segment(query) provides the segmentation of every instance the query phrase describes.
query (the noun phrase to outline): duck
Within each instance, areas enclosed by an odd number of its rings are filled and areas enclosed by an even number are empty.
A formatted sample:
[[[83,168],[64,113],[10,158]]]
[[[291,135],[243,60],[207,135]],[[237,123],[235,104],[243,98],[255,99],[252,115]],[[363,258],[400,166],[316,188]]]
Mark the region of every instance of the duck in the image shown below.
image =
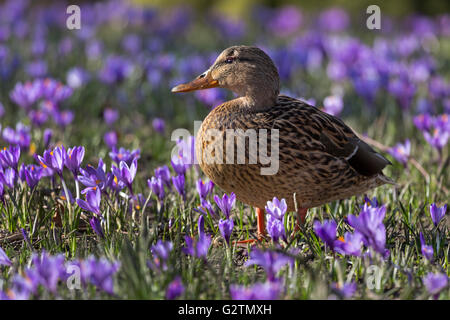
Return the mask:
[[[256,46],[237,45],[225,49],[217,58],[210,68],[189,82],[172,87],[173,94],[218,87],[231,90],[237,97],[213,108],[202,122],[195,139],[195,150],[198,162],[202,170],[210,180],[228,194],[234,192],[238,200],[255,208],[257,219],[257,239],[246,239],[241,242],[256,242],[265,238],[265,205],[274,198],[285,199],[288,212],[297,211],[296,230],[304,224],[308,210],[335,201],[361,195],[372,189],[385,184],[396,184],[393,180],[383,174],[382,170],[392,163],[358,137],[353,130],[337,117],[329,114],[301,100],[280,94],[280,80],[277,68],[269,55]]]

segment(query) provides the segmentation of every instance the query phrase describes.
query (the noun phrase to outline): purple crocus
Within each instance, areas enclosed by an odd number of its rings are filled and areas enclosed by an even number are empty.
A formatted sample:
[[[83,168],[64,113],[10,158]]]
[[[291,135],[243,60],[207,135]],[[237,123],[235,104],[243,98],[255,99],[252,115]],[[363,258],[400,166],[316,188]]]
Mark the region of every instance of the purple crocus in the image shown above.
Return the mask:
[[[266,218],[267,222],[266,227],[268,233],[273,241],[277,243],[280,238],[287,242],[287,240],[284,225],[284,217],[280,220],[276,218],[272,215],[267,213]]]
[[[42,90],[40,84],[35,81],[33,82],[27,82],[23,84],[19,82],[15,86],[10,95],[11,100],[22,108],[27,109],[33,105],[40,98],[42,94]]]
[[[225,241],[229,246],[230,242],[230,238],[234,227],[234,222],[232,218],[224,220],[222,219],[219,220],[219,229],[221,233],[221,234],[225,240]]]
[[[174,155],[171,159],[171,163],[172,167],[177,174],[180,175],[184,175],[186,172],[187,166],[184,161],[182,156],[178,155]]]
[[[134,159],[130,167],[125,161],[121,161],[119,165],[119,169],[116,169],[114,173],[117,177],[120,180],[126,185],[132,195],[133,193],[132,185],[137,172],[137,159]]]
[[[65,258],[63,254],[58,255],[54,256],[49,255],[47,252],[43,251],[40,255],[36,254],[33,254],[32,259],[33,264],[39,283],[52,293],[56,293],[57,285],[59,280],[63,280],[66,275],[66,272],[64,264]]]
[[[62,176],[62,173],[64,168],[65,160],[67,155],[64,146],[60,147],[55,147],[52,151],[48,150],[44,152],[43,156],[37,156],[37,158],[39,162],[44,169],[49,168],[53,170],[60,176]]]
[[[439,207],[434,203],[432,204],[431,204],[429,208],[430,214],[432,220],[434,225],[437,227],[440,222],[444,217],[447,209],[447,204],[441,207]]]
[[[372,247],[376,251],[384,256],[389,252],[385,249],[386,239],[386,231],[383,222],[386,212],[386,206],[376,207],[372,207],[366,203],[362,209],[359,216],[349,215],[348,218],[348,222],[355,230],[363,235],[364,243]]]
[[[163,166],[159,167],[154,170],[155,176],[156,178],[160,178],[166,186],[166,187],[171,188],[171,174],[169,169],[166,164]]]
[[[20,158],[21,151],[20,147],[16,146],[17,147],[11,146],[7,149],[6,147],[2,150],[0,152],[0,166],[2,166],[5,168],[10,167],[17,171],[19,158]]]
[[[2,248],[0,246],[0,265],[11,266],[12,266],[12,262],[11,261]]]
[[[93,190],[91,190],[87,191],[86,196],[86,200],[78,199],[76,199],[77,204],[83,209],[90,212],[94,213],[98,215],[101,215],[100,211],[101,193],[98,187]]]
[[[204,218],[201,214],[198,220],[198,238],[197,240],[187,235],[185,236],[186,246],[181,250],[185,253],[194,257],[198,258],[202,258],[206,259],[206,256],[209,250],[211,243],[211,236],[206,234],[204,231]]]
[[[411,148],[410,140],[408,138],[403,144],[401,143],[396,144],[396,145],[388,150],[388,153],[405,166],[407,165],[408,160],[410,156]]]
[[[106,124],[110,126],[115,123],[118,119],[119,117],[119,113],[117,110],[110,108],[106,108],[103,113],[104,120]]]
[[[173,185],[178,193],[182,196],[183,200],[187,199],[186,198],[185,182],[185,178],[184,175],[179,175],[177,176],[172,178]]]
[[[271,215],[275,218],[279,220],[283,219],[287,210],[287,204],[285,199],[281,199],[281,201],[275,197],[274,197],[272,201],[268,201],[266,206],[265,207],[266,212]]]
[[[168,286],[166,290],[166,296],[165,296],[167,300],[173,300],[177,298],[183,294],[185,290],[185,289],[180,276],[177,276]]]
[[[10,189],[13,189],[17,181],[17,175],[15,170],[11,168],[8,168],[3,171],[2,171],[0,167],[0,183],[1,183],[6,186]]]
[[[165,123],[163,119],[159,118],[154,118],[152,122],[153,129],[157,132],[161,134],[163,134],[165,130]]]
[[[333,96],[328,96],[324,99],[323,103],[325,112],[332,115],[337,116],[342,112],[344,106],[342,97],[335,95],[331,95]]]
[[[450,132],[447,131],[440,127],[435,127],[431,132],[427,131],[424,131],[423,134],[425,139],[429,144],[440,152],[442,150],[449,140],[450,136]]]
[[[250,287],[248,287],[233,285],[230,286],[230,294],[232,300],[278,300],[282,291],[282,286],[280,282],[276,281],[268,281],[264,283],[257,283]]]
[[[149,187],[152,191],[158,198],[159,201],[163,201],[165,196],[165,193],[164,184],[161,178],[152,177],[152,178],[147,181]]]
[[[436,299],[437,299],[440,292],[448,286],[448,277],[446,274],[442,273],[434,273],[430,272],[423,278],[423,282],[428,292]]]
[[[118,270],[121,265],[117,262],[111,262],[104,258],[97,259],[91,255],[85,262],[85,268],[89,270],[89,279],[91,283],[101,290],[109,294],[114,294],[114,281],[113,277]]]
[[[30,189],[34,189],[36,187],[43,175],[43,168],[39,166],[31,164],[32,165],[26,165],[22,164],[19,171],[19,176],[22,181],[25,181]]]
[[[130,76],[133,71],[133,66],[131,62],[123,57],[119,56],[109,56],[106,60],[102,69],[100,70],[99,75],[100,80],[107,84],[111,84],[120,83]]]
[[[140,149],[132,150],[128,150],[124,148],[120,148],[118,151],[115,147],[109,154],[110,158],[118,165],[123,161],[129,166],[131,166],[132,162],[136,159],[140,159]]]
[[[94,216],[89,221],[90,225],[95,233],[101,237],[102,238],[106,237],[105,236],[101,225],[101,219]]]
[[[337,283],[333,283],[331,288],[341,296],[346,299],[351,299],[355,292],[356,292],[357,286],[355,282],[350,282],[352,283],[346,283],[342,285],[340,285]]]
[[[66,81],[69,87],[76,89],[81,87],[89,80],[90,76],[87,71],[79,67],[75,67],[70,69],[67,73],[66,77]]]
[[[91,190],[95,191],[98,187],[102,192],[106,188],[107,184],[107,176],[105,172],[106,167],[102,159],[100,158],[98,163],[98,167],[94,168],[93,166],[89,165],[84,169],[80,168],[81,175],[78,176],[78,180],[87,188],[82,191],[83,194]]]
[[[251,251],[250,255],[250,259],[245,263],[245,266],[255,265],[259,265],[265,270],[267,277],[269,281],[275,281],[277,272],[283,268],[288,263],[292,268],[294,261],[294,259],[282,253],[268,250],[264,251],[256,248]]]
[[[333,250],[334,250],[336,237],[336,222],[333,220],[325,220],[323,221],[325,222],[321,223],[319,221],[315,221],[314,224],[314,232],[321,238],[323,242]]]
[[[289,5],[291,6],[285,6],[278,9],[272,14],[273,18],[268,22],[269,29],[275,34],[281,36],[288,36],[297,31],[300,26],[302,22],[302,15],[299,9],[295,6]]]
[[[104,136],[104,141],[107,146],[111,149],[115,148],[117,146],[118,140],[117,133],[114,131],[108,131]]]
[[[85,149],[82,145],[77,147],[70,148],[67,150],[67,154],[65,160],[65,165],[73,174],[75,178],[75,180],[80,172],[80,167],[84,157],[85,153]]]
[[[343,237],[339,237],[334,243],[334,247],[337,252],[346,255],[361,256],[361,248],[363,244],[363,237],[361,233],[357,232],[351,233],[347,231]]]
[[[156,270],[166,270],[167,268],[167,261],[169,258],[170,253],[173,249],[173,243],[169,241],[166,241],[158,240],[158,242],[154,245],[150,247],[153,257],[153,261],[149,262],[148,264],[151,269]]]
[[[43,135],[43,140],[44,148],[47,149],[49,147],[51,139],[53,135],[53,131],[50,129],[45,129]]]
[[[414,125],[420,130],[422,131],[426,131],[430,129],[432,125],[433,120],[431,116],[428,114],[421,114],[414,117],[413,120]]]
[[[236,200],[236,196],[233,191],[229,196],[225,193],[221,198],[217,195],[214,196],[214,200],[217,205],[220,209],[227,219],[229,219],[231,211],[233,208],[235,204]]]
[[[432,246],[428,245],[427,246],[423,235],[421,231],[420,233],[420,238],[421,248],[421,252],[424,257],[431,262],[433,261],[434,255],[434,251]]]
[[[214,183],[211,181],[209,181],[205,183],[202,179],[198,179],[196,183],[196,188],[200,198],[200,200],[205,200],[207,196],[211,193],[214,187]]]

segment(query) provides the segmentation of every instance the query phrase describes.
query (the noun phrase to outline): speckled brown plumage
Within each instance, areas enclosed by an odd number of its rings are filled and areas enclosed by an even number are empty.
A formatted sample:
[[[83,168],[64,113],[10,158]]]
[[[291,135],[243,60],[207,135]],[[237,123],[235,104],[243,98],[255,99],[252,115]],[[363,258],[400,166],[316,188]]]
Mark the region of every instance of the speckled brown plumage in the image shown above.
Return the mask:
[[[386,183],[393,183],[390,179],[383,175],[382,170],[389,162],[356,136],[354,132],[339,119],[301,101],[287,96],[279,95],[279,76],[272,60],[261,50],[255,47],[235,46],[223,51],[211,68],[190,83],[177,86],[171,91],[182,92],[218,86],[234,91],[239,97],[215,107],[204,120],[196,138],[196,148],[197,158],[203,171],[217,185],[227,193],[234,192],[240,201],[261,209],[274,197],[286,199],[290,211],[294,210],[294,192],[297,200],[297,208],[309,208],[318,206],[331,201],[346,198],[360,194]],[[261,168],[270,166],[261,164],[260,159],[249,158],[249,143],[245,142],[245,161],[242,165],[237,162],[237,149],[239,138],[234,138],[234,157],[232,163],[226,163],[226,146],[227,129],[242,130],[237,136],[243,136],[248,129],[267,130],[268,155],[270,158],[270,129],[279,129],[279,171],[273,175],[261,175]],[[217,163],[217,151],[223,154],[224,163]]]

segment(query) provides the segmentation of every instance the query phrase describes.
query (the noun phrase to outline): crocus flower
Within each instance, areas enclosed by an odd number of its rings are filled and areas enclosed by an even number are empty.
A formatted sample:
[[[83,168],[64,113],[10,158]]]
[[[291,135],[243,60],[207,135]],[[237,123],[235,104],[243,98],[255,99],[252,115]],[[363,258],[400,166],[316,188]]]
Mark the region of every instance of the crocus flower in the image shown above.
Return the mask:
[[[69,87],[74,88],[74,89],[79,88],[85,84],[89,79],[90,77],[87,71],[79,67],[75,67],[70,69],[67,73],[66,77],[66,81]]]
[[[4,149],[0,151],[0,165],[4,167],[4,168],[9,167],[10,167],[17,171],[19,158],[21,153],[20,147],[16,146],[17,147],[11,146],[7,150],[6,146]]]
[[[411,146],[410,141],[408,138],[403,144],[401,143],[396,144],[396,145],[388,150],[388,153],[405,166],[406,166],[407,163],[410,155],[411,150]]]
[[[414,117],[413,120],[414,125],[420,130],[423,131],[427,131],[431,128],[432,124],[432,117],[428,114],[421,114],[419,115]]]
[[[302,22],[302,15],[299,9],[295,6],[290,6],[285,6],[281,8],[276,10],[272,15],[273,17],[268,23],[269,28],[274,34],[282,36],[290,36],[293,32],[297,31],[300,26]]]
[[[324,111],[332,115],[337,116],[340,114],[343,109],[344,106],[342,97],[335,95],[331,95],[333,96],[328,96],[325,98],[323,103],[324,107]]]
[[[129,60],[119,56],[109,56],[106,60],[104,65],[102,69],[100,70],[99,75],[100,80],[107,84],[112,84],[121,82],[130,76],[134,68],[132,64]]]
[[[335,291],[341,296],[346,299],[350,299],[354,294],[355,293],[357,288],[356,283],[352,282],[350,283],[346,283],[342,285],[342,286],[337,283],[333,283],[332,286],[333,290]]]
[[[20,146],[21,149],[25,149],[29,147],[30,146],[31,138],[30,131],[29,127],[26,126],[20,123],[18,123],[15,130],[9,127],[4,128],[2,133],[2,137],[5,141],[11,145],[16,145]]]
[[[186,172],[187,165],[184,163],[183,158],[179,155],[174,155],[171,160],[171,163],[172,167],[177,174],[180,175],[184,175]]]
[[[100,191],[97,187],[95,190],[91,190],[87,191],[86,196],[86,201],[81,199],[76,199],[77,204],[83,209],[90,212],[94,213],[98,215],[101,215],[100,211],[101,193]]]
[[[36,254],[33,254],[32,259],[33,265],[37,273],[38,278],[41,285],[42,285],[48,290],[54,293],[56,292],[58,281],[64,279],[66,273],[64,265],[65,258],[62,254],[54,256],[49,255],[47,252],[43,251],[40,255]]]
[[[166,164],[163,166],[159,167],[154,170],[155,176],[156,178],[160,178],[166,186],[166,187],[170,188],[171,186],[171,174],[169,169]]]
[[[283,219],[287,210],[287,206],[286,201],[285,199],[281,199],[281,201],[274,197],[272,201],[268,201],[266,206],[265,207],[266,212],[273,216],[275,218],[279,220]]]
[[[85,149],[82,145],[78,147],[74,147],[67,150],[67,155],[65,159],[65,165],[73,174],[76,179],[77,177],[80,172],[80,167],[84,157],[85,153]]]
[[[51,139],[53,135],[53,131],[50,129],[45,129],[43,135],[43,141],[44,147],[46,150],[49,146]]]
[[[433,261],[434,255],[434,251],[432,246],[428,245],[427,246],[423,235],[421,231],[420,233],[421,251],[422,254],[427,260],[432,261]]]
[[[115,148],[117,144],[118,140],[117,133],[114,131],[108,131],[104,136],[104,141],[107,146],[111,149]]]
[[[184,175],[179,175],[175,177],[172,177],[172,181],[175,188],[178,193],[182,196],[183,200],[185,200],[186,196],[185,183],[185,179]]]
[[[43,168],[47,168],[47,167],[53,170],[61,176],[64,168],[65,161],[67,154],[65,149],[63,145],[62,147],[55,147],[52,151],[48,150],[44,152],[43,156],[37,156],[37,158],[39,162]]]
[[[19,171],[19,176],[21,180],[26,182],[30,189],[34,189],[39,182],[43,175],[43,168],[39,166],[35,165],[27,165],[22,164]]]
[[[173,249],[173,243],[169,241],[166,241],[158,240],[158,242],[154,245],[150,247],[150,249],[154,258],[153,261],[148,263],[149,267],[155,270],[166,270],[167,268],[167,261],[169,258],[170,253]]]
[[[165,130],[165,123],[163,119],[159,118],[154,118],[152,122],[153,129],[157,132],[161,134],[163,134]]]
[[[340,8],[330,8],[330,9],[323,11],[320,15],[318,19],[318,23],[320,28],[325,31],[341,31],[347,28],[349,24],[350,20],[348,15],[346,11]]]
[[[339,237],[334,243],[334,247],[336,251],[336,252],[347,255],[360,256],[361,256],[361,249],[363,242],[363,236],[359,232],[349,233],[351,232],[346,232],[344,236],[345,237]]]
[[[161,178],[152,177],[152,178],[147,181],[149,187],[156,196],[158,197],[159,201],[163,201],[165,196],[165,191],[163,182]]]
[[[232,300],[275,300],[279,298],[282,291],[282,286],[280,282],[268,281],[264,283],[257,283],[250,287],[248,287],[233,285],[230,286],[230,293]]]
[[[230,244],[230,239],[232,231],[233,231],[234,223],[233,219],[230,218],[225,220],[221,219],[219,221],[219,229],[224,239],[227,244]]]
[[[11,261],[2,248],[0,246],[0,265],[11,266],[12,266],[12,262]]]
[[[40,98],[42,94],[42,90],[40,84],[37,82],[27,82],[23,84],[19,82],[15,86],[13,90],[10,94],[11,100],[24,109],[28,109],[32,105]]]
[[[206,216],[208,215],[208,212],[211,216],[215,216],[216,214],[215,210],[213,208],[211,203],[207,200],[201,200],[201,204],[195,209],[192,209]]]
[[[189,236],[185,235],[186,247],[182,248],[183,252],[194,257],[198,258],[202,258],[206,259],[206,256],[209,250],[211,243],[211,236],[206,234],[204,231],[204,217],[201,215],[198,220],[198,239],[196,240]]]
[[[94,168],[93,166],[89,165],[84,169],[80,168],[81,175],[78,176],[78,180],[87,188],[82,191],[83,194],[91,190],[95,191],[98,187],[102,192],[106,188],[107,184],[107,176],[105,172],[106,167],[102,159],[100,158],[98,163],[98,167]]]
[[[357,231],[363,235],[364,243],[372,247],[376,251],[384,256],[387,252],[385,247],[386,241],[386,231],[383,222],[386,212],[386,206],[374,207],[370,206],[366,203],[361,211],[359,216],[357,217],[353,215],[348,215],[348,223]]]
[[[431,204],[429,208],[430,214],[432,220],[434,225],[437,227],[440,222],[444,217],[447,209],[447,204],[441,207],[439,207],[434,203],[432,204]]]
[[[430,294],[434,296],[435,299],[438,298],[438,294],[444,289],[447,287],[448,283],[448,277],[446,274],[442,273],[434,273],[430,272],[423,278],[423,282],[427,290]]]
[[[424,131],[423,134],[426,141],[433,147],[439,151],[441,151],[445,145],[446,145],[449,140],[450,136],[450,132],[446,131],[439,127],[435,127],[432,131],[431,133],[427,131]]]
[[[177,298],[183,294],[185,290],[180,276],[177,276],[168,286],[166,290],[166,299],[169,300],[173,300]]]
[[[104,234],[103,230],[101,226],[101,220],[98,218],[94,216],[89,221],[90,225],[96,234],[103,238],[105,237]]]
[[[251,251],[250,255],[250,259],[245,263],[245,266],[255,265],[259,265],[265,270],[267,277],[269,281],[275,281],[277,272],[287,264],[292,266],[294,262],[294,259],[288,256],[278,252],[268,250],[263,251],[256,248]]]
[[[202,179],[198,179],[196,183],[196,188],[200,198],[200,200],[205,200],[207,196],[211,193],[214,187],[214,183],[211,181],[209,181],[205,183]]]
[[[323,242],[333,250],[334,250],[335,243],[336,237],[336,222],[333,220],[325,220],[323,221],[325,222],[321,223],[319,221],[315,221],[314,224],[314,232],[321,238]]]
[[[115,123],[118,119],[119,117],[119,113],[117,110],[110,108],[106,108],[103,113],[104,120],[106,124],[110,126],[111,125]]]
[[[91,255],[85,262],[87,265],[87,267],[90,271],[90,275],[89,279],[91,283],[101,290],[109,294],[114,294],[114,282],[113,277],[118,270],[121,265],[117,262],[111,262],[103,258],[97,259]]]
[[[266,218],[267,222],[266,227],[268,233],[271,238],[274,242],[276,242],[281,238],[285,241],[287,241],[284,225],[284,218],[281,220],[277,219],[273,216],[267,213]]]
[[[3,171],[3,173],[0,169],[0,183],[1,183],[11,189],[13,189],[17,181],[17,177],[16,172],[15,170],[11,168],[8,168]]]
[[[216,195],[214,196],[214,200],[217,205],[220,209],[227,219],[229,219],[231,211],[233,208],[235,204],[236,200],[236,195],[232,192],[229,197],[226,193],[220,199],[220,197]]]
[[[109,154],[110,157],[118,166],[122,160],[123,161],[129,166],[131,166],[131,165],[135,159],[139,159],[140,157],[140,149],[133,150],[129,150],[122,148],[121,147],[118,151],[115,147]]]

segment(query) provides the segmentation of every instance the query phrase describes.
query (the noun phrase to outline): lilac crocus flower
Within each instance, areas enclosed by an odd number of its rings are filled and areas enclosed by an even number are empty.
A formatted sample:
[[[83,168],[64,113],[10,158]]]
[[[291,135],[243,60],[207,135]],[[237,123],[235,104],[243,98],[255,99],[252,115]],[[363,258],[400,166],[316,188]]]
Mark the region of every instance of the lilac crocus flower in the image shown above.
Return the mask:
[[[47,149],[49,147],[51,139],[53,135],[53,131],[50,129],[45,129],[43,135],[43,140],[44,148]]]
[[[432,220],[434,225],[437,227],[440,222],[444,217],[447,209],[447,204],[441,207],[439,207],[434,203],[432,204],[431,204],[429,208],[430,214]]]
[[[66,81],[69,87],[76,89],[81,87],[88,81],[90,77],[87,71],[79,67],[75,67],[70,69],[67,73],[66,77]]]
[[[177,298],[183,294],[185,290],[185,289],[180,276],[177,276],[168,286],[166,290],[166,296],[165,296],[167,300],[173,300]]]
[[[101,222],[100,218],[98,218],[94,216],[89,221],[90,225],[94,232],[102,238],[106,237],[105,236],[103,230],[101,226]]]
[[[14,189],[14,187],[17,181],[17,175],[15,170],[11,168],[8,168],[3,171],[0,170],[0,183],[1,183],[6,186],[10,189]]]
[[[0,265],[11,266],[12,266],[12,262],[11,261],[2,248],[0,246]]]
[[[370,206],[366,203],[361,211],[359,216],[357,217],[353,215],[348,215],[348,223],[357,231],[363,235],[364,243],[372,247],[376,251],[384,256],[389,252],[385,249],[386,239],[386,231],[383,222],[386,212],[386,206],[374,207]]]
[[[184,175],[179,175],[177,176],[172,178],[173,185],[178,193],[182,196],[183,200],[187,199],[186,198],[185,182],[185,178]]]
[[[284,225],[284,218],[280,220],[276,218],[272,215],[268,214],[269,215],[266,215],[267,222],[266,227],[268,233],[273,241],[276,242],[281,238],[285,241],[287,241]]]
[[[321,13],[318,19],[319,28],[325,31],[341,31],[347,28],[349,24],[350,20],[348,15],[346,11],[340,8],[331,8]]]
[[[158,240],[158,242],[154,245],[150,247],[153,257],[153,261],[147,263],[149,267],[154,270],[166,270],[167,268],[167,260],[169,259],[170,253],[173,249],[173,243],[169,241],[166,241]]]
[[[42,90],[40,84],[37,82],[27,82],[23,84],[19,82],[15,86],[13,90],[10,94],[11,100],[22,108],[27,109],[40,99],[42,95]]]
[[[196,183],[196,188],[200,198],[200,200],[205,200],[207,196],[211,193],[214,187],[214,183],[211,181],[209,181],[205,183],[202,179],[198,179]]]
[[[87,165],[86,169],[79,168],[81,175],[78,176],[78,180],[87,188],[82,191],[83,194],[91,190],[95,191],[98,187],[102,192],[106,188],[107,184],[107,176],[105,172],[106,167],[101,158],[100,157],[97,169],[90,165]]]
[[[86,196],[86,201],[81,199],[76,199],[77,204],[83,209],[90,212],[94,213],[98,215],[101,215],[100,211],[101,193],[98,187],[94,190],[91,190],[87,191]]]
[[[76,179],[80,172],[80,167],[85,155],[85,149],[82,145],[78,147],[74,147],[67,150],[67,154],[65,160],[65,165],[73,174],[75,178]]]
[[[221,234],[225,240],[225,241],[229,246],[230,242],[230,238],[234,227],[234,222],[232,218],[224,220],[222,219],[219,220],[219,229],[221,233]]]
[[[180,155],[174,155],[171,159],[171,163],[172,167],[177,174],[180,175],[184,175],[186,172],[187,166]]]
[[[429,144],[440,152],[448,142],[450,137],[450,132],[446,131],[439,127],[435,127],[432,131],[433,132],[425,131],[423,133],[425,139]]]
[[[104,141],[107,146],[111,149],[113,149],[117,146],[118,140],[117,133],[114,131],[108,131],[104,136]]]
[[[171,174],[169,169],[166,164],[163,166],[159,167],[154,170],[155,176],[156,178],[160,178],[166,186],[166,187],[171,188]]]
[[[446,274],[442,273],[434,273],[430,272],[423,278],[423,282],[427,290],[430,294],[434,296],[435,299],[437,299],[440,292],[448,286],[448,277]]]
[[[36,254],[33,254],[32,259],[33,264],[37,274],[40,284],[42,285],[48,290],[54,293],[56,292],[57,286],[59,280],[63,280],[66,274],[65,268],[64,264],[65,258],[62,254],[54,256],[49,255],[47,252],[43,251],[40,255]]]
[[[11,146],[10,146],[8,150],[6,147],[4,149],[0,151],[0,165],[4,167],[4,168],[9,167],[10,167],[17,171],[19,158],[20,158],[21,151],[20,147],[16,146],[17,147]]]
[[[97,259],[94,257],[89,257],[84,263],[88,265],[86,267],[90,270],[90,274],[89,279],[91,283],[101,290],[109,294],[114,294],[114,282],[113,277],[119,269],[120,265],[118,262],[113,262],[109,261],[104,258]]]
[[[123,81],[130,76],[133,71],[133,65],[129,60],[119,56],[109,56],[106,60],[104,65],[102,69],[100,70],[99,75],[100,80],[107,84],[112,84],[119,83]]]
[[[334,243],[334,247],[337,252],[346,255],[361,256],[361,248],[363,244],[363,235],[358,232],[351,233],[347,231],[343,237],[339,237]]]
[[[356,291],[357,287],[356,283],[352,282],[350,283],[346,283],[342,285],[342,286],[337,283],[333,283],[332,285],[332,289],[338,293],[341,296],[346,299],[348,299],[352,298],[352,297]]]
[[[39,162],[44,169],[48,167],[49,168],[53,170],[60,176],[62,176],[62,174],[64,167],[65,161],[67,154],[65,149],[63,145],[62,147],[55,147],[52,151],[48,150],[44,152],[43,156],[37,156],[37,158]]]
[[[161,178],[152,177],[152,178],[147,181],[149,187],[156,196],[158,197],[159,201],[163,201],[165,196],[165,193],[164,184]]]
[[[22,181],[25,181],[30,189],[34,189],[36,187],[43,175],[43,168],[39,166],[35,165],[26,165],[22,164],[19,171],[19,176]]]
[[[204,231],[204,218],[201,214],[198,220],[198,238],[197,240],[189,236],[185,235],[186,246],[181,250],[185,253],[194,257],[198,258],[202,258],[206,259],[206,256],[209,250],[211,243],[211,236],[206,234]]]
[[[419,115],[414,117],[413,120],[414,125],[420,130],[423,131],[427,131],[431,128],[433,121],[432,117],[428,114],[421,114]]]
[[[122,160],[123,161],[129,166],[131,166],[131,165],[135,159],[139,159],[140,157],[140,149],[133,150],[129,150],[122,148],[121,147],[118,151],[115,147],[109,154],[110,157],[118,166]]]
[[[154,118],[152,122],[153,129],[157,132],[161,134],[163,134],[165,130],[165,123],[163,119],[159,118]]]
[[[214,200],[217,205],[220,209],[227,219],[229,219],[231,211],[233,208],[235,204],[236,200],[236,196],[233,191],[229,196],[225,193],[221,198],[217,195],[214,196]]]
[[[423,235],[421,231],[420,233],[421,251],[422,255],[428,260],[432,262],[434,257],[434,251],[432,246],[428,245],[427,246]]]
[[[321,238],[323,242],[333,250],[334,250],[336,237],[336,222],[333,220],[325,220],[323,221],[325,222],[321,223],[319,221],[315,221],[314,224],[314,232]]]
[[[287,210],[287,204],[285,199],[281,199],[281,201],[274,197],[272,201],[268,201],[266,206],[265,207],[266,212],[271,215],[275,218],[279,220],[283,219]]]
[[[264,251],[256,248],[251,251],[250,255],[250,259],[245,263],[245,266],[255,265],[259,265],[265,270],[267,277],[269,281],[275,281],[277,272],[283,268],[284,266],[288,264],[292,267],[294,262],[294,259],[288,256],[278,252],[268,250]]]
[[[192,209],[206,216],[208,215],[208,213],[212,216],[216,216],[216,213],[212,206],[212,204],[207,200],[201,200],[201,204],[195,209]]]
[[[342,112],[344,106],[342,97],[335,95],[331,95],[333,96],[328,96],[324,99],[323,103],[325,112],[332,115],[337,116]]]
[[[282,36],[288,36],[297,31],[300,26],[302,22],[302,15],[300,11],[297,7],[293,6],[284,6],[276,11],[273,15],[273,19],[271,19],[268,23],[269,28],[274,34]]]
[[[115,170],[114,174],[126,185],[132,195],[133,193],[132,185],[137,172],[137,159],[134,159],[130,167],[126,162],[122,161],[120,162],[118,170]]]
[[[282,286],[280,282],[274,281],[268,281],[264,283],[257,283],[250,287],[248,287],[233,285],[230,286],[230,294],[232,300],[276,300],[279,298],[282,291]]]
[[[119,113],[117,110],[110,108],[106,108],[103,113],[104,120],[106,124],[110,126],[111,125],[115,123],[118,119],[119,117]]]
[[[388,153],[405,166],[407,165],[408,160],[410,156],[411,148],[410,140],[408,138],[403,144],[401,143],[396,144],[396,145],[388,150]]]

